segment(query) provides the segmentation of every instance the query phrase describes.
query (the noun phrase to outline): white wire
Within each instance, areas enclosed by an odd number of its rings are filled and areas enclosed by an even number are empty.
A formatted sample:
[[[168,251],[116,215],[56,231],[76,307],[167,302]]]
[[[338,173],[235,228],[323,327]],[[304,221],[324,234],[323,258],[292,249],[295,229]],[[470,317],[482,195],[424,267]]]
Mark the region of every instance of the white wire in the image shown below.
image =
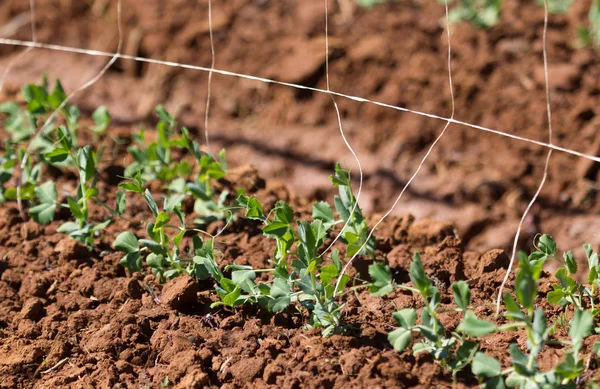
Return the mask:
[[[41,48],[50,50],[95,56],[111,57],[116,56],[116,58],[180,68],[217,73],[223,75],[236,77],[260,82],[268,83],[342,97],[353,101],[372,104],[378,106],[433,119],[439,120],[493,134],[528,143],[573,155],[597,162],[600,162],[600,156],[589,155],[575,150],[497,130],[490,128],[450,118],[393,105],[352,95],[291,83],[255,76],[218,69],[212,69],[204,67],[168,61],[158,60],[144,57],[127,55],[118,53],[113,53],[96,50],[84,49],[58,45],[4,38],[0,38],[0,44],[27,47]]]
[[[502,293],[510,275],[515,261],[518,243],[522,227],[529,212],[542,190],[547,178],[550,159],[553,150],[549,149],[544,166],[543,176],[535,193],[525,210],[520,220],[514,240],[512,249],[511,258],[503,281],[499,289],[496,304],[496,317],[499,313],[502,299]],[[545,82],[545,93],[547,113],[549,140],[549,144],[552,144],[553,133],[549,86],[549,78],[547,54],[547,39],[548,17],[548,0],[544,0],[544,16],[543,39],[543,58]]]
[[[403,195],[412,182],[417,176],[421,170],[425,162],[437,144],[445,134],[455,114],[455,102],[453,90],[453,85],[451,65],[451,39],[448,6],[448,0],[445,0],[446,27],[448,43],[447,61],[448,71],[448,79],[451,98],[451,116],[438,136],[431,145],[415,171],[403,188],[390,209],[378,220],[369,233],[365,241],[361,247],[350,259],[345,265],[337,279],[334,291],[337,291],[345,273],[353,261],[360,253],[367,244],[380,224],[391,214],[401,199]]]
[[[352,220],[360,199],[362,193],[364,178],[364,174],[360,160],[357,154],[350,144],[346,137],[343,129],[340,111],[334,96],[330,94],[336,113],[340,134],[346,146],[353,156],[357,164],[359,172],[359,186],[357,194],[355,197],[355,201],[348,218],[340,231],[332,241],[319,256],[319,258],[323,257],[343,235],[347,227]],[[330,87],[329,68],[329,59],[328,8],[328,0],[325,0],[325,44],[326,54],[325,58],[326,78],[326,83],[327,91],[331,91]]]
[[[212,1],[208,0],[208,12],[209,32],[211,52],[211,68],[208,75],[207,92],[207,96],[205,112],[205,118],[204,122],[205,130],[205,140],[208,153],[212,155],[211,152],[209,138],[209,126],[208,128],[211,96],[211,91],[213,71],[215,67],[215,52],[213,35],[212,18]]]

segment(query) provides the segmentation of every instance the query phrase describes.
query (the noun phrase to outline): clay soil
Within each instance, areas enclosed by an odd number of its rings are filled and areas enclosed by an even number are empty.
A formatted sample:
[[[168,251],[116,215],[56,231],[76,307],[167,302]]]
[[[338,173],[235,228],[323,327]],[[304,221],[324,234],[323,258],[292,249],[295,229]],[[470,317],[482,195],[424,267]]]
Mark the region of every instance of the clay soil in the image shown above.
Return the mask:
[[[385,337],[392,327],[391,313],[400,307],[420,307],[419,300],[400,292],[382,299],[363,293],[350,297],[343,317],[352,331],[347,335],[322,338],[318,332],[305,330],[306,315],[292,310],[275,315],[249,310],[210,310],[213,286],[182,278],[160,286],[151,276],[127,276],[110,244],[117,234],[126,229],[144,234],[138,223],[149,217],[140,201],[127,210],[132,224],[120,221],[110,226],[91,253],[56,231],[59,222],[44,227],[21,220],[13,204],[4,204],[0,209],[0,387],[159,387],[166,377],[179,387],[450,387],[452,379],[428,358],[393,352]],[[529,144],[452,125],[389,220],[378,230],[378,259],[388,261],[399,282],[405,282],[412,252],[421,251],[429,274],[438,280],[447,305],[452,301],[447,289],[452,281],[467,280],[472,288],[478,315],[490,318],[493,314],[492,302],[508,259],[501,250],[509,248],[519,218],[541,179],[545,150]],[[226,147],[234,174],[221,186],[246,187],[268,204],[285,198],[306,215],[312,201],[332,198],[328,177],[335,161],[355,166],[339,135],[334,109],[328,96],[229,77],[215,75],[210,126],[213,147]],[[445,116],[450,114],[442,6],[436,2],[395,2],[367,11],[348,1],[330,1],[331,81],[333,90]],[[458,119],[546,142],[547,132],[541,52],[542,10],[529,1],[506,2],[501,22],[487,32],[463,23],[452,28],[453,74]],[[324,13],[322,1],[235,0],[213,4],[217,68],[324,88]],[[365,169],[365,191],[361,203],[371,221],[387,209],[445,123],[339,98],[345,130]],[[177,117],[202,140],[207,73],[118,60],[102,80],[75,100],[88,113],[101,104],[107,105],[114,121],[109,133],[128,139],[141,124],[152,125],[154,105],[161,103],[178,112]],[[552,15],[548,37],[555,144],[592,154],[600,154],[600,70],[597,52],[576,46],[576,29],[585,23],[590,1],[575,2],[567,15]],[[527,248],[538,231],[555,235],[561,248],[577,248],[584,242],[600,245],[597,191],[600,166],[562,153],[553,154],[548,182],[525,225],[521,247]],[[206,2],[123,0],[125,53],[204,66],[210,65]],[[117,47],[115,2],[37,0],[38,40],[45,42],[110,51]],[[60,79],[72,91],[100,70],[107,59],[36,49],[12,68],[1,101],[20,97],[16,92],[26,82],[37,82],[44,73]],[[229,227],[218,245],[222,265],[235,261],[264,267],[273,250],[256,225],[241,221]],[[4,0],[0,5],[1,35],[30,40],[30,31],[18,22],[28,13],[28,2]],[[101,196],[111,201],[118,182],[114,177],[126,163],[123,149],[114,148],[117,158],[103,162]],[[518,333],[485,339],[481,347],[505,363],[508,343],[525,341]],[[1,46],[0,71],[23,49]],[[542,356],[541,367],[555,365],[562,351],[549,347]],[[73,176],[55,177],[64,190],[73,190]],[[470,387],[478,384],[469,373],[459,376],[459,385]],[[449,313],[443,322],[450,330],[458,324],[458,318]],[[353,270],[364,275],[368,262],[362,261]]]

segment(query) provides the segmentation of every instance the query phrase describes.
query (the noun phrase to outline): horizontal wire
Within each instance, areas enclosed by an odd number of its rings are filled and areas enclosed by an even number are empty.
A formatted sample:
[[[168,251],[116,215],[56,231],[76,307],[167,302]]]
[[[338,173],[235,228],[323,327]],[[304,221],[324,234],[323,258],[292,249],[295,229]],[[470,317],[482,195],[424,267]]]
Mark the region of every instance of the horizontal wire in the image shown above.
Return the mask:
[[[342,97],[353,101],[373,104],[378,106],[442,121],[459,125],[525,142],[566,153],[591,160],[596,162],[600,162],[600,156],[595,156],[584,153],[552,144],[540,141],[469,123],[454,119],[414,110],[360,97],[322,89],[255,76],[218,69],[213,69],[205,67],[174,62],[116,53],[51,44],[36,42],[19,40],[4,38],[0,38],[0,44],[6,45],[39,48],[56,51],[67,52],[92,56],[113,57],[147,63],[200,71],[211,72],[223,75],[230,76],[267,83],[275,84],[284,86]]]

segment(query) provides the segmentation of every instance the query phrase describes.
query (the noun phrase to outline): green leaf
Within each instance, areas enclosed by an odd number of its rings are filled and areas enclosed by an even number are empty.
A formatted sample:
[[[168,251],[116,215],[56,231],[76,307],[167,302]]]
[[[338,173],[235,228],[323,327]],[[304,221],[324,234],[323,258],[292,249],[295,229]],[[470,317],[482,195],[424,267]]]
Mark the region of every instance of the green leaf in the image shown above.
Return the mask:
[[[409,270],[409,274],[411,281],[416,287],[420,292],[422,296],[426,297],[430,297],[433,293],[433,287],[423,267],[419,253],[415,253]]]
[[[502,375],[502,367],[500,363],[497,359],[488,356],[481,352],[477,352],[475,356],[471,367],[473,374],[479,377],[487,378],[491,378]]]
[[[164,256],[167,255],[167,249],[160,244],[152,240],[142,239],[138,240],[140,241],[138,242],[142,244],[142,246],[148,248],[152,253],[159,254]]]
[[[389,266],[388,266],[381,262],[375,262],[370,265],[368,269],[370,277],[373,281],[369,286],[369,290],[373,295],[378,296],[385,296],[393,291],[392,275]]]
[[[528,365],[528,358],[519,348],[515,343],[509,344],[509,351],[511,355],[512,359],[512,363],[513,367],[518,374],[526,376],[532,376],[535,372],[535,368],[531,369]]]
[[[233,271],[231,274],[231,278],[234,284],[240,285],[245,282],[243,281],[249,280],[253,281],[256,277],[256,274],[254,270],[250,267],[248,266],[247,268]]]
[[[237,198],[238,203],[244,208],[246,209],[246,217],[250,219],[255,220],[264,221],[265,219],[263,210],[262,206],[255,197],[249,197],[242,194],[239,194]]]
[[[94,111],[92,115],[92,119],[94,120],[95,126],[91,128],[93,132],[100,133],[104,133],[110,123],[111,118],[107,109],[105,106],[100,106]]]
[[[586,337],[591,334],[594,326],[594,320],[590,312],[583,310],[575,310],[574,316],[570,324],[569,333],[570,336],[575,349],[579,350],[585,338]]]
[[[457,305],[462,311],[466,310],[470,302],[470,291],[467,283],[463,281],[459,281],[451,285],[452,289],[454,298]]]
[[[600,342],[596,341],[598,342],[594,342],[593,347],[593,353],[597,355],[598,356],[600,356]]]
[[[476,337],[480,337],[486,335],[496,332],[498,328],[493,323],[477,318],[473,311],[465,311],[465,316],[457,328],[457,331],[464,333],[470,336]]]
[[[322,266],[320,270],[320,276],[321,282],[324,286],[329,284],[333,280],[336,278],[339,273],[337,268],[334,263],[326,266]]]
[[[407,330],[403,328],[399,328],[392,331],[388,335],[388,340],[396,351],[401,352],[407,348],[411,341],[411,331]]]
[[[132,273],[138,271],[140,271],[142,267],[142,260],[139,252],[131,252],[122,257],[121,261],[120,259],[120,264],[125,267]]]
[[[505,317],[511,320],[522,321],[526,320],[526,316],[524,315],[512,296],[508,293],[504,293],[504,301],[505,307],[507,311]]]
[[[81,220],[84,217],[82,209],[80,208],[78,204],[71,196],[67,197],[68,205],[72,215],[75,219]]]
[[[126,197],[124,192],[119,190],[117,190],[116,195],[116,200],[115,211],[116,215],[123,215],[126,209]]]
[[[557,305],[561,303],[566,295],[561,289],[557,289],[552,291],[547,294],[547,299],[549,304],[553,305]]]
[[[69,150],[62,148],[58,148],[44,154],[44,158],[50,162],[53,163],[57,163],[64,162],[69,156],[70,155]]]
[[[318,202],[313,205],[312,215],[313,219],[317,219],[322,221],[326,226],[331,224],[335,222],[333,211],[331,207],[328,203],[324,202]]]
[[[47,181],[47,182],[35,188],[35,193],[37,197],[41,203],[51,204],[55,204],[57,202],[58,196],[55,183],[52,181]]]
[[[584,370],[583,360],[577,361],[572,353],[567,353],[564,360],[556,367],[556,374],[564,380],[569,381],[577,379],[581,374]]]
[[[146,258],[146,263],[151,267],[157,269],[161,269],[162,271],[164,260],[164,256],[153,252],[149,254]]]
[[[275,211],[275,218],[277,222],[279,222],[290,225],[293,221],[294,215],[294,211],[292,207],[283,201],[278,201],[275,205],[274,209]]]
[[[417,317],[417,313],[415,309],[411,308],[406,308],[399,311],[393,313],[392,315],[396,322],[403,328],[407,330],[411,329],[415,325]]]
[[[289,224],[281,222],[271,222],[266,225],[262,230],[264,235],[270,237],[277,238],[281,238],[288,232],[289,228]]]
[[[132,253],[139,252],[139,245],[138,240],[134,234],[128,231],[120,233],[117,237],[113,243],[113,247],[118,250],[122,252],[128,253]]]
[[[147,188],[144,192],[144,196],[145,200],[149,207],[155,217],[157,217],[159,212],[158,207],[152,195],[148,189]]]
[[[551,257],[555,256],[556,252],[556,244],[555,240],[549,235],[545,234],[539,238],[538,245],[538,249],[547,255]]]
[[[574,258],[572,251],[569,250],[563,254],[563,258],[565,262],[565,265],[567,269],[570,274],[576,274],[578,269],[577,263],[575,259]]]
[[[37,222],[41,224],[47,224],[51,222],[54,218],[56,209],[56,205],[54,204],[43,203],[29,209],[29,215]]]
[[[169,223],[170,219],[170,215],[165,212],[161,212],[156,215],[156,220],[153,229],[154,232],[160,231],[163,227]]]

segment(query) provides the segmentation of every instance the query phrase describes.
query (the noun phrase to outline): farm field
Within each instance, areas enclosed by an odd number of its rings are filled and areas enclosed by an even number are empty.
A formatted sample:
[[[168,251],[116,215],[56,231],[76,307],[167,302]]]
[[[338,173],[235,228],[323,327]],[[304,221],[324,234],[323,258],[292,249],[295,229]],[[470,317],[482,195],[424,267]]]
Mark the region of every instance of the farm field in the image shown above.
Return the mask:
[[[446,122],[337,96],[343,131],[361,161],[365,176],[358,207],[353,204],[360,184],[357,164],[341,138],[335,108],[327,94],[213,73],[208,122],[211,155],[204,140],[208,73],[190,69],[118,59],[96,83],[75,96],[45,128],[44,123],[66,96],[98,73],[110,58],[36,48],[18,59],[25,48],[0,44],[0,73],[11,66],[0,95],[0,130],[2,149],[0,224],[0,388],[59,387],[256,387],[313,388],[366,387],[595,387],[600,347],[596,316],[600,236],[598,186],[600,163],[555,150],[545,185],[524,223],[517,247],[533,255],[519,258],[504,290],[510,295],[496,317],[496,298],[510,262],[512,246],[519,220],[542,180],[547,148],[452,123],[390,216],[373,231],[376,222],[388,211]],[[329,1],[329,77],[332,91],[450,118],[453,104],[449,90],[444,5],[434,1],[391,1],[369,9],[348,0]],[[467,22],[451,24],[452,73],[456,119],[544,143],[548,138],[543,51],[544,7],[531,2],[505,2],[499,22],[486,30]],[[212,22],[217,69],[326,90],[325,13],[323,1],[232,0],[212,3]],[[600,72],[598,50],[578,43],[578,30],[587,23],[592,1],[574,2],[565,14],[549,14],[547,41],[549,87],[555,145],[595,156],[600,155]],[[207,1],[122,1],[123,54],[211,68]],[[37,41],[114,53],[118,45],[116,1],[35,1]],[[0,4],[0,37],[30,41],[29,2],[6,0]],[[16,169],[31,138],[38,141],[25,168]],[[15,198],[23,199],[22,213]]]

